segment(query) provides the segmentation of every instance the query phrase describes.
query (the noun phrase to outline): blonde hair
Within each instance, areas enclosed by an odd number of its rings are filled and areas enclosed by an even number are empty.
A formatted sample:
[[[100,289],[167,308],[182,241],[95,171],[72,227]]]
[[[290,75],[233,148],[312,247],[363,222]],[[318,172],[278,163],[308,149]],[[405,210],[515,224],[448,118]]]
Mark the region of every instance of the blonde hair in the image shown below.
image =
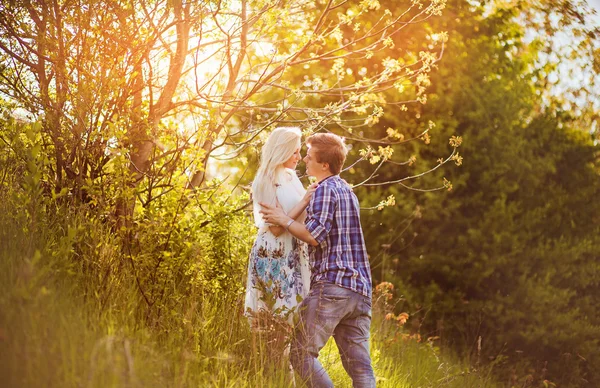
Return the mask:
[[[283,178],[285,174],[285,168],[283,164],[292,157],[294,153],[301,143],[301,130],[296,127],[279,127],[274,130],[268,138],[262,149],[259,167],[252,185],[252,189],[254,206],[254,216],[256,225],[259,226],[262,222],[262,218],[259,212],[260,208],[257,203],[261,202],[272,205],[276,205],[276,189],[277,185],[283,182]]]

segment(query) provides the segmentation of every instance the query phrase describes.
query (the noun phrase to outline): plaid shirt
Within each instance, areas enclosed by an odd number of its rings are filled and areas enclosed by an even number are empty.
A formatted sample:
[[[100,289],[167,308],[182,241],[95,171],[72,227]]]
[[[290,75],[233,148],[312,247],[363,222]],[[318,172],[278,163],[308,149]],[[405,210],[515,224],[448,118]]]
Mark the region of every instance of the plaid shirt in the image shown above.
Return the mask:
[[[311,284],[320,281],[327,281],[367,296],[371,296],[372,286],[371,273],[359,216],[359,201],[346,182],[336,175],[327,178],[320,182],[307,209],[306,228],[320,245],[309,247],[311,270]]]

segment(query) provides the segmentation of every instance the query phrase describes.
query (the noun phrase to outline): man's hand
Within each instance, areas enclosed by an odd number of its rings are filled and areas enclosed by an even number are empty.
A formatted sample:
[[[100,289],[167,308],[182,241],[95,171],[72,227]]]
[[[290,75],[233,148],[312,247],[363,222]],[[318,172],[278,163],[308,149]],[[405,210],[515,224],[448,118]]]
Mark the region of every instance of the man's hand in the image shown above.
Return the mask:
[[[286,215],[282,209],[278,207],[274,207],[261,202],[259,203],[262,208],[261,213],[265,222],[275,225],[279,225],[280,226],[285,227],[287,223],[291,218],[287,215]]]
[[[271,206],[260,202],[262,209],[260,212],[266,222],[284,227],[293,235],[297,238],[311,245],[316,246],[318,245],[318,243],[306,228],[304,224],[298,222],[294,222],[292,218],[285,214],[281,208]],[[292,221],[290,225],[288,227],[288,221]]]

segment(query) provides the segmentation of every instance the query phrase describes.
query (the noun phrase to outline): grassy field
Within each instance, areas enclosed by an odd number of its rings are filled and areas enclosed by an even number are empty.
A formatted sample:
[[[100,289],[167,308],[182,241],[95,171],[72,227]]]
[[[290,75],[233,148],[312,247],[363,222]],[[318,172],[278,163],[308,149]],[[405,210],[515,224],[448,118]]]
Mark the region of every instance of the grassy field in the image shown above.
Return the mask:
[[[97,260],[89,264],[82,252],[76,260],[72,243],[78,234],[94,233],[96,242],[103,253],[106,268],[124,268],[115,254],[118,244],[109,231],[101,228],[62,226],[48,218],[34,224],[35,215],[14,211],[7,199],[0,206],[0,381],[7,387],[290,387],[295,385],[285,353],[282,332],[275,327],[273,334],[252,332],[242,312],[243,302],[241,295],[199,293],[181,300],[172,310],[162,312],[161,319],[147,319],[142,298],[133,278],[118,275],[127,271],[101,271]],[[393,319],[385,320],[387,301],[375,303],[372,338],[372,356],[379,387],[495,387],[488,370],[477,370],[439,349],[434,341],[412,335]],[[351,383],[343,369],[334,343],[329,342],[320,357],[337,387],[350,387]],[[71,225],[77,225],[77,219],[71,219]]]

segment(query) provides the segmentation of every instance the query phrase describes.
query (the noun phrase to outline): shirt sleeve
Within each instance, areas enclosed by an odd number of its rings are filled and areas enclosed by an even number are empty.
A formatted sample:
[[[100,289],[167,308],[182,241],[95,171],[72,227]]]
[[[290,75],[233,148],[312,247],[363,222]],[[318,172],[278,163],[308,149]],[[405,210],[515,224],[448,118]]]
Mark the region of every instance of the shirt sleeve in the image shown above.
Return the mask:
[[[312,211],[310,216],[306,221],[306,227],[315,240],[320,244],[326,239],[333,225],[337,203],[334,190],[327,186],[323,185],[318,187],[311,200]]]

